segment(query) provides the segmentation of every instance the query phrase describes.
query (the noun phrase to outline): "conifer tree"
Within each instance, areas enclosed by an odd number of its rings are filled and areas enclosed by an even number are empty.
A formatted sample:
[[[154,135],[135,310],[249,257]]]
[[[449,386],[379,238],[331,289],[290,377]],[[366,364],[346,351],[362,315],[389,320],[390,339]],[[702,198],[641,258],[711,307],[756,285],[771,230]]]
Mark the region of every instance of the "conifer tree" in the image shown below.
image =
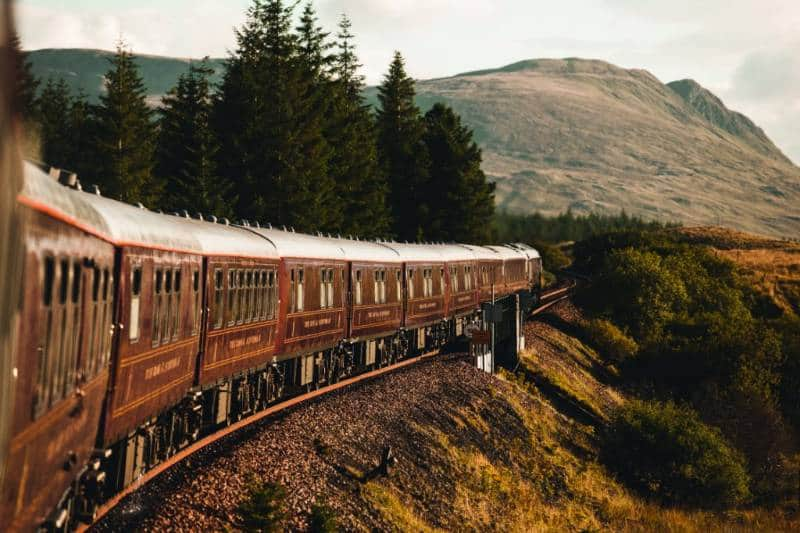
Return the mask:
[[[70,113],[72,102],[69,88],[63,78],[56,80],[49,78],[36,102],[36,106],[40,111],[39,127],[41,144],[41,158],[46,164],[60,168],[73,168],[71,158],[72,133],[70,129]]]
[[[291,30],[292,8],[280,0],[254,0],[248,11],[247,22],[236,32],[238,47],[228,60],[215,111],[215,122],[222,145],[218,159],[221,173],[236,183],[239,198],[238,211],[246,219],[290,225],[299,230],[329,230],[332,221],[331,210],[337,208],[331,198],[327,166],[330,153],[324,137],[320,113],[314,109],[313,89],[298,54],[298,38]]]
[[[402,55],[397,51],[387,74],[378,90],[379,108],[377,112],[378,152],[382,166],[387,173],[390,190],[390,201],[394,222],[394,233],[399,239],[412,241],[426,238],[425,230],[429,215],[429,199],[425,197],[425,187],[428,180],[429,157],[423,140],[424,128],[420,111],[414,101],[415,93],[414,80],[407,75]]]
[[[473,132],[461,123],[461,118],[449,107],[438,102],[425,116],[425,143],[430,159],[430,179],[425,189],[433,207],[428,223],[429,239],[438,240],[477,243],[485,243],[491,241],[491,221],[494,215],[494,184],[488,182],[481,168],[482,152],[473,139]]]
[[[89,103],[88,96],[83,90],[79,90],[78,94],[72,97],[67,122],[67,129],[69,137],[69,143],[65,166],[68,169],[78,173],[79,179],[88,184],[89,178],[96,174],[98,151],[96,147],[97,142],[96,121],[96,108]]]
[[[41,83],[39,79],[35,77],[32,71],[32,66],[25,53],[22,51],[20,39],[18,34],[14,33],[9,40],[9,46],[14,52],[14,56],[17,60],[16,69],[16,98],[18,109],[20,109],[23,117],[27,120],[34,120],[38,118],[37,107],[37,92]]]
[[[331,85],[332,101],[326,135],[330,143],[335,149],[329,165],[331,175],[336,182],[339,197],[343,203],[345,216],[340,231],[346,235],[356,235],[367,238],[388,237],[391,233],[391,216],[386,202],[388,191],[385,174],[378,162],[375,127],[371,112],[362,95],[363,77],[358,74],[359,65],[355,52],[350,20],[344,14],[340,22],[336,55],[332,65],[333,81]]]
[[[145,86],[131,53],[120,42],[115,56],[110,59],[111,67],[106,76],[106,93],[100,96],[100,105],[97,109],[97,130],[96,147],[98,156],[96,173],[91,176],[101,188],[104,195],[130,203],[141,202],[151,207],[160,197],[160,189],[152,174],[154,164],[155,128],[153,121],[153,111],[147,106]]]
[[[207,57],[201,64],[191,64],[188,72],[181,75],[176,85],[164,99],[160,113],[156,173],[165,186],[165,194],[161,204],[167,211],[186,211],[233,218],[230,196],[232,188],[230,182],[218,176],[216,162],[219,146],[211,125],[212,99],[209,77],[214,71],[208,66]]]

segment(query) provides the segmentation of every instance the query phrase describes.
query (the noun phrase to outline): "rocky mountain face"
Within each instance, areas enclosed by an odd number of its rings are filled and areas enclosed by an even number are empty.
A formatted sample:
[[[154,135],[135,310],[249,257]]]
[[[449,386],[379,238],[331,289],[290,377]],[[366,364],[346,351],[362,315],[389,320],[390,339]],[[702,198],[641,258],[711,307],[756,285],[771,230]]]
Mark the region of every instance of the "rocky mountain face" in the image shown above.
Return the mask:
[[[453,107],[472,128],[484,152],[484,170],[498,183],[498,208],[512,212],[556,214],[570,209],[577,213],[626,211],[630,214],[665,221],[679,221],[689,225],[722,225],[754,233],[792,237],[800,234],[800,171],[749,118],[727,109],[720,99],[690,79],[664,84],[646,70],[626,70],[602,61],[571,58],[522,61],[499,69],[472,72],[446,78],[418,81],[418,102],[424,110],[441,100]],[[95,98],[100,94],[109,52],[82,50],[42,50],[29,54],[37,76],[62,75]],[[190,60],[144,56],[138,60],[155,102],[175,83],[179,74],[187,69]],[[376,88],[368,88],[366,97],[375,103]],[[219,77],[223,60],[211,60]]]
[[[523,61],[497,70],[482,71],[417,83],[421,105],[440,99],[453,106],[474,129],[485,154],[485,169],[498,183],[498,207],[518,213],[537,211],[554,215],[569,208],[576,212],[618,212],[622,210],[648,218],[683,222],[689,225],[715,224],[763,234],[791,236],[800,234],[800,172],[748,118],[728,110],[718,98],[691,80],[665,85],[647,71],[623,69],[599,60],[564,59]]]

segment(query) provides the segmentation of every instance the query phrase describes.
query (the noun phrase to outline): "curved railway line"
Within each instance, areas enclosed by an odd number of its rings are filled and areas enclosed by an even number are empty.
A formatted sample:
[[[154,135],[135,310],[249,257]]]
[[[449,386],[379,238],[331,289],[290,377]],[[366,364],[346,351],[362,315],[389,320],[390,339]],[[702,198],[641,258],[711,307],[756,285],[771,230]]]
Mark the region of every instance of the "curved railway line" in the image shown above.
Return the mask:
[[[194,443],[147,472],[135,483],[128,486],[105,502],[98,510],[91,525],[81,524],[76,530],[81,533],[89,530],[126,498],[171,468],[177,465],[196,453],[245,428],[294,407],[355,384],[366,382],[396,371],[427,361],[439,355],[440,351],[433,351],[422,355],[401,361],[395,364],[353,377],[339,382],[292,398],[276,404],[210,435]],[[542,292],[540,303],[529,314],[529,318],[540,314],[556,304],[570,297],[577,285],[575,279],[568,279],[557,286]]]

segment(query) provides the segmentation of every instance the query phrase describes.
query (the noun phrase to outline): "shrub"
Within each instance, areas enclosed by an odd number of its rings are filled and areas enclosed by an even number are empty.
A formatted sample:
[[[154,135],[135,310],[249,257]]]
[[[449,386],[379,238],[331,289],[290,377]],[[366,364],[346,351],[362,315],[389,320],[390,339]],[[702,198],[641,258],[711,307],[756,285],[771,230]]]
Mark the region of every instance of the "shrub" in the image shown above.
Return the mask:
[[[284,488],[279,485],[261,482],[252,481],[248,489],[249,494],[247,499],[239,506],[238,511],[242,518],[240,526],[243,531],[262,532],[277,532],[283,530],[282,523],[285,518],[285,505],[286,493]]]
[[[702,423],[694,410],[669,403],[633,401],[622,407],[616,414],[606,435],[603,453],[609,466],[636,489],[669,502],[708,507],[728,507],[744,501],[749,495],[749,480],[742,455],[728,444],[717,429]]]
[[[614,363],[621,363],[635,356],[638,350],[638,344],[612,323],[606,320],[600,319],[593,319],[588,322],[586,326],[586,332],[589,338],[590,343],[606,358]]]
[[[339,531],[339,527],[334,510],[324,503],[318,502],[312,508],[309,527],[309,531],[315,533],[334,533]]]

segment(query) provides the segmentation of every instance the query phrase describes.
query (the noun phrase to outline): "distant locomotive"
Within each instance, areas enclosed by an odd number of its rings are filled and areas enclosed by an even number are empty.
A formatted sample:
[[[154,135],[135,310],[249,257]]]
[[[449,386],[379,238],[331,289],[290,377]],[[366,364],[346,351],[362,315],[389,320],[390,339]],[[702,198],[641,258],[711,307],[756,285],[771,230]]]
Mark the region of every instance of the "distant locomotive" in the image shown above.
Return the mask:
[[[20,232],[24,245],[23,303],[18,347],[5,362],[13,365],[13,402],[4,402],[0,417],[10,417],[7,456],[0,459],[7,467],[0,497],[0,524],[13,530],[68,530],[80,521],[90,521],[103,499],[135,481],[138,476],[196,440],[287,397],[442,346],[480,318],[480,303],[520,292],[533,302],[541,286],[541,261],[537,252],[526,245],[491,246],[406,244],[352,240],[159,214],[63,185],[37,167],[27,163],[23,192],[16,198],[23,220]]]

